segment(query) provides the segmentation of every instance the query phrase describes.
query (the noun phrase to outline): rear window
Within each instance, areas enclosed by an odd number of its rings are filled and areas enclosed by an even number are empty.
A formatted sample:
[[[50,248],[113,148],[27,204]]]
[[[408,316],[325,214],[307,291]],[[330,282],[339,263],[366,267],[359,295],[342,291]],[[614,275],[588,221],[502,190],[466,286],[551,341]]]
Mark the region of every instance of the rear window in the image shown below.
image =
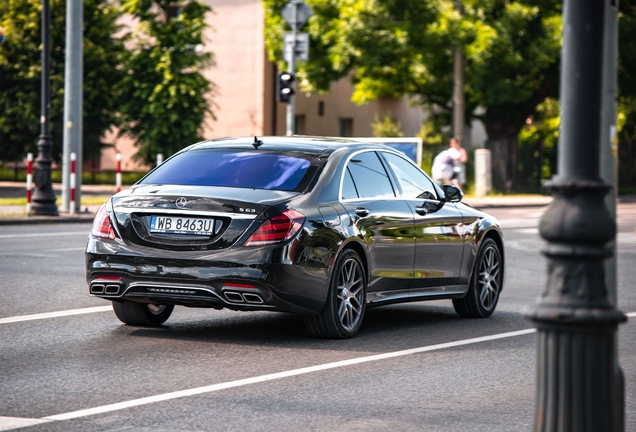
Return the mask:
[[[141,184],[167,184],[212,186],[291,191],[295,190],[307,173],[310,164],[309,160],[288,155],[251,151],[229,151],[195,150],[182,153],[167,161],[140,181]]]

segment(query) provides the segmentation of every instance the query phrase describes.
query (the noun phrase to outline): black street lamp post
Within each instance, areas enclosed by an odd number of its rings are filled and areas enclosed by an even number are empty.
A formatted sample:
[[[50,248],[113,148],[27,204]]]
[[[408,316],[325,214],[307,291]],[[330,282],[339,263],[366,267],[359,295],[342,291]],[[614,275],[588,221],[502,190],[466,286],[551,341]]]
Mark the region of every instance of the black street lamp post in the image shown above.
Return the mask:
[[[37,215],[52,215],[56,216],[59,214],[56,204],[56,197],[53,191],[51,177],[51,173],[52,157],[51,153],[52,145],[52,139],[50,133],[50,120],[49,116],[50,106],[50,5],[49,0],[42,0],[42,42],[43,48],[42,52],[41,95],[42,100],[41,105],[41,132],[38,142],[38,156],[35,161],[34,166],[34,178],[35,190],[33,195],[32,214]]]
[[[561,116],[558,173],[547,185],[555,198],[539,222],[540,235],[547,241],[543,251],[548,259],[548,281],[536,305],[525,314],[538,326],[537,373],[535,431],[589,431],[618,432],[624,430],[624,391],[623,376],[617,359],[616,338],[618,324],[626,320],[626,316],[614,308],[608,296],[604,275],[604,260],[613,255],[608,243],[616,236],[616,222],[607,209],[604,197],[612,188],[600,178],[600,157],[604,20],[605,2],[597,0],[565,0],[563,12],[563,45],[561,71]]]

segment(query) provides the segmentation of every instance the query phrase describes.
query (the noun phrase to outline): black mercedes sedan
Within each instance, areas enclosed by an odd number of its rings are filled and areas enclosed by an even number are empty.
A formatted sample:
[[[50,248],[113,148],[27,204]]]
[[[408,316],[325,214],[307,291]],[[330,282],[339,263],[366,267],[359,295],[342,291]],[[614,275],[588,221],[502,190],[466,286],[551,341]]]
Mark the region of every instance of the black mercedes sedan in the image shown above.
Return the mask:
[[[494,312],[504,281],[504,247],[501,226],[494,217],[461,203],[462,191],[451,185],[438,186],[410,159],[391,147],[342,139],[314,137],[251,137],[216,139],[191,145],[169,158],[134,185],[113,196],[96,214],[86,249],[86,277],[90,294],[111,301],[116,315],[124,324],[156,327],[167,321],[175,305],[216,309],[285,311],[302,315],[308,332],[318,337],[351,338],[360,330],[366,308],[395,303],[450,298],[457,313],[466,317],[488,317]]]

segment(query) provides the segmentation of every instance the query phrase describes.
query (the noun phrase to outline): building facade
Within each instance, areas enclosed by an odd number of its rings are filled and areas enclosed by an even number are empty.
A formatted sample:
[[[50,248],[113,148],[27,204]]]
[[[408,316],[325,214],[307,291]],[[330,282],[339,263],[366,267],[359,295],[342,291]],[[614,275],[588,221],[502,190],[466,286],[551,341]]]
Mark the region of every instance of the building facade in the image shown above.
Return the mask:
[[[211,95],[216,119],[209,118],[205,120],[203,136],[206,139],[229,136],[243,136],[284,135],[286,130],[286,114],[287,104],[277,102],[275,93],[277,72],[274,64],[269,61],[265,49],[264,29],[265,17],[261,0],[205,0],[213,10],[207,19],[211,29],[207,32],[204,50],[214,53],[215,64],[204,71],[204,75],[216,85],[216,94]],[[306,135],[366,137],[372,136],[371,125],[375,118],[383,118],[389,111],[392,118],[399,121],[405,136],[416,136],[426,116],[420,107],[410,105],[407,99],[383,99],[359,106],[350,101],[354,87],[348,78],[332,83],[329,93],[308,95],[296,90],[296,133]],[[135,163],[132,157],[136,151],[131,140],[110,135],[105,141],[114,145],[112,149],[104,150],[100,168],[107,170],[116,168],[115,153],[122,152],[122,169],[128,171],[148,169]],[[193,143],[183,143],[184,147]]]

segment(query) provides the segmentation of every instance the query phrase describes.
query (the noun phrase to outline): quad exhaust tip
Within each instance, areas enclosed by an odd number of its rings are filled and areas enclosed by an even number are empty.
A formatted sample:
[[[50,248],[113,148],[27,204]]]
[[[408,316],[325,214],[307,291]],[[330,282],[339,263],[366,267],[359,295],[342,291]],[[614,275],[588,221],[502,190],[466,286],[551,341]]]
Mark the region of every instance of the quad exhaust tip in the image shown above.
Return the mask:
[[[231,291],[226,291],[224,294],[227,300],[233,303],[242,303],[257,304],[261,304],[265,302],[258,294],[250,293],[242,293]]]
[[[102,284],[93,284],[90,288],[90,294],[98,294],[115,295],[119,294],[120,290],[120,285],[110,284],[106,285]]]

